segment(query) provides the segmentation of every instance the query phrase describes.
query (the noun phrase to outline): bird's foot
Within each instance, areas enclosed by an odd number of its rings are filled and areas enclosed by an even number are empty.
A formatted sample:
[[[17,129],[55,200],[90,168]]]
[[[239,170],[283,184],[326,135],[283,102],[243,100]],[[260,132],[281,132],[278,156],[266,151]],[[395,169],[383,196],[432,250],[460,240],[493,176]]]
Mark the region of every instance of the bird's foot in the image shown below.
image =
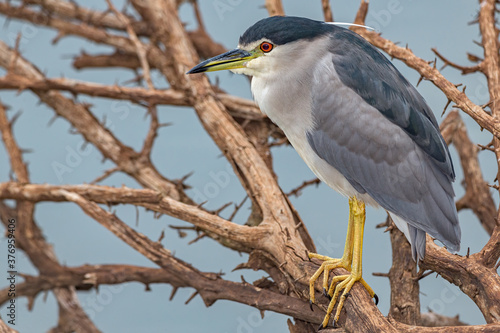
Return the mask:
[[[342,275],[333,277],[328,292],[328,294],[331,298],[325,317],[322,324],[324,328],[327,326],[336,303],[338,302],[337,308],[334,317],[333,316],[334,323],[338,322],[340,315],[340,313],[344,305],[346,298],[351,295],[350,292],[355,282],[359,281],[365,288],[368,292],[372,298],[376,296],[372,289],[364,280],[361,275],[361,272],[355,271],[347,275]]]
[[[327,313],[321,326],[322,328],[326,327],[328,323],[340,291],[344,288],[347,291],[342,294],[337,313],[340,314],[340,310],[348,293],[352,286],[347,282],[352,280],[352,284],[356,281],[360,280],[362,276],[353,278],[353,274],[348,275],[334,276],[329,285],[328,280],[330,271],[337,268],[343,268],[350,272],[352,267],[352,263],[348,255],[340,259],[332,258],[314,253],[309,253],[309,259],[315,258],[323,261],[320,267],[310,279],[309,283],[310,285],[310,302],[311,304],[315,302],[315,296],[314,285],[322,273],[323,275],[323,293],[330,301]],[[336,315],[334,322],[338,322],[338,315]],[[342,288],[338,289],[342,284]]]
[[[351,272],[351,261],[345,257],[338,259],[325,256],[314,253],[309,253],[308,255],[310,259],[315,258],[323,261],[320,267],[310,279],[309,281],[310,289],[310,302],[314,303],[315,301],[314,285],[318,278],[323,272],[323,292],[325,296],[329,297],[332,295],[327,292],[329,289],[328,279],[330,271],[337,268],[343,268]]]

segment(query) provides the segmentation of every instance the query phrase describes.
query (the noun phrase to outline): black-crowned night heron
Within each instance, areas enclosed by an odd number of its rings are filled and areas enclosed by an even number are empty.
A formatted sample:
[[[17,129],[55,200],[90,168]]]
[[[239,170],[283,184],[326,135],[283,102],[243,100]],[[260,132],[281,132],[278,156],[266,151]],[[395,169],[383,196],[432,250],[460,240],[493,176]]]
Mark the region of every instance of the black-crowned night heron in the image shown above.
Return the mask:
[[[238,48],[200,63],[187,73],[196,73],[228,69],[236,73],[252,76],[251,88],[255,101],[266,115],[283,130],[292,145],[316,175],[332,188],[349,198],[350,212],[345,250],[341,259],[334,259],[316,254],[309,255],[324,262],[310,280],[310,299],[314,303],[314,283],[324,272],[323,287],[332,298],[322,327],[325,327],[338,297],[342,292],[334,319],[338,320],[346,296],[354,283],[359,280],[373,298],[374,292],[361,277],[361,263],[365,210],[364,203],[383,207],[411,244],[413,257],[417,261],[425,256],[426,233],[439,240],[451,251],[459,251],[460,232],[452,185],[455,175],[448,149],[440,133],[436,119],[424,99],[417,91],[382,54],[357,34],[335,25],[298,17],[270,17],[257,22],[240,37]],[[328,271],[341,266],[352,274],[334,277],[328,286]]]

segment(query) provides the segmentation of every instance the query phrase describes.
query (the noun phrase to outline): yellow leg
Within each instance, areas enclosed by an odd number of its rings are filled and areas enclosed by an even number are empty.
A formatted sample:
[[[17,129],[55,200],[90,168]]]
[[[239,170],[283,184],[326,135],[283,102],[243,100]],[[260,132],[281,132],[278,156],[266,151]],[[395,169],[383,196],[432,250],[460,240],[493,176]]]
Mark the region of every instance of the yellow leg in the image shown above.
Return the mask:
[[[342,258],[336,259],[314,253],[309,253],[309,257],[310,259],[314,258],[324,261],[320,267],[310,279],[310,302],[313,303],[315,302],[315,298],[314,285],[316,281],[322,273],[324,273],[323,284],[323,289],[324,293],[327,293],[329,272],[333,269],[341,267],[351,272],[353,239],[354,239],[353,217],[351,213],[352,209],[352,201],[350,198],[349,203],[350,209],[349,218],[346,241],[345,246],[344,252]]]
[[[334,259],[316,254],[310,253],[309,258],[316,258],[324,261],[319,269],[310,279],[310,299],[312,303],[315,301],[314,292],[314,284],[321,274],[324,273],[323,284],[323,289],[332,297],[325,317],[322,326],[326,327],[329,321],[330,317],[340,293],[342,291],[334,318],[334,322],[338,321],[342,307],[349,292],[356,281],[360,281],[365,288],[373,298],[375,295],[372,289],[362,278],[362,253],[363,237],[365,218],[365,204],[354,197],[349,200],[350,211],[349,212],[349,221],[345,248],[344,253],[341,259]],[[328,289],[328,278],[330,270],[341,267],[352,273],[348,275],[337,276],[333,278]]]

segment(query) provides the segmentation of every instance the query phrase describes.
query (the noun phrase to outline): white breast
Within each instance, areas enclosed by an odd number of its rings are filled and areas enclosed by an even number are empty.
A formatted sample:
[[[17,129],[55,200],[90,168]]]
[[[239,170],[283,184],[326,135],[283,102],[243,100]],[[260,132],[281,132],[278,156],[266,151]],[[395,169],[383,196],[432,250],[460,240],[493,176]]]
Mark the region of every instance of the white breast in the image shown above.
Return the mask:
[[[351,197],[355,195],[366,203],[371,205],[378,206],[370,196],[360,193],[354,189],[343,175],[315,153],[307,140],[307,134],[314,126],[314,119],[312,118],[310,88],[307,83],[311,81],[313,73],[298,73],[294,70],[293,76],[285,72],[271,77],[279,77],[279,82],[265,75],[253,76],[251,87],[254,98],[262,111],[278,126],[282,129],[292,145],[316,176],[332,188],[345,196]],[[286,84],[282,82],[293,82],[293,84]]]

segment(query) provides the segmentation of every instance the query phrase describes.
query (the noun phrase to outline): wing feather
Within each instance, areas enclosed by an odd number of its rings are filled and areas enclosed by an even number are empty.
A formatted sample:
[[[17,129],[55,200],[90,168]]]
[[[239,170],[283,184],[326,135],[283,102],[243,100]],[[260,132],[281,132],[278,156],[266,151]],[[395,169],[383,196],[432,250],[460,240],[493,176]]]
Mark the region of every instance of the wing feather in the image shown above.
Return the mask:
[[[315,71],[311,92],[314,128],[307,133],[308,140],[316,154],[340,172],[359,193],[367,193],[381,206],[408,223],[410,240],[415,255],[423,257],[425,246],[425,232],[440,240],[452,251],[459,250],[460,230],[453,198],[454,194],[451,183],[455,176],[448,149],[442,138],[436,121],[431,111],[421,96],[397,71],[384,56],[374,49],[366,53],[367,46],[362,42],[355,43],[343,41],[336,38],[335,43],[342,44],[332,47],[331,57]],[[367,53],[372,59],[362,59]],[[373,66],[363,65],[363,61],[367,64],[377,64]],[[333,61],[335,71],[330,67]]]

